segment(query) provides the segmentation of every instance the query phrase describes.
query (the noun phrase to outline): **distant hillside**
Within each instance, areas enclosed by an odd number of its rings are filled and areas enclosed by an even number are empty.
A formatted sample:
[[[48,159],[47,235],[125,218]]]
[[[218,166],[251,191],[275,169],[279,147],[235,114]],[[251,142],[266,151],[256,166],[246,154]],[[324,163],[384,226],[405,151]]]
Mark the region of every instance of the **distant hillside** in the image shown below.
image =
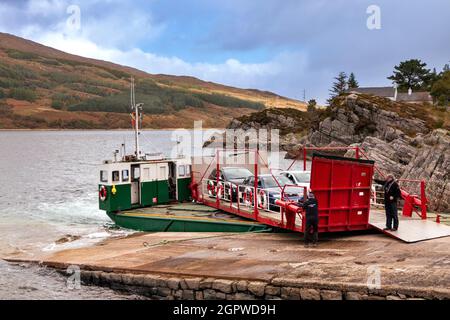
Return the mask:
[[[53,128],[57,129],[72,128],[130,128],[129,105],[129,80],[131,76],[136,77],[136,101],[144,103],[145,117],[143,123],[145,128],[164,128],[191,127],[193,120],[202,119],[206,127],[225,127],[232,118],[274,106],[302,110],[306,109],[306,105],[302,102],[279,96],[270,92],[248,89],[235,88],[184,76],[154,75],[132,68],[108,62],[75,56],[40,44],[11,35],[0,33],[0,129],[25,128]]]

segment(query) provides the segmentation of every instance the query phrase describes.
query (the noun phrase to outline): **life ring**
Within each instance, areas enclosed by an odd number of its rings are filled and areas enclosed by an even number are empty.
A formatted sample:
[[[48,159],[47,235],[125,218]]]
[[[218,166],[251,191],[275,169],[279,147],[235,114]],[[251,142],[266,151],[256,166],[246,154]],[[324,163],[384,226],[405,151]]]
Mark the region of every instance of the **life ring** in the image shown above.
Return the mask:
[[[107,199],[107,195],[108,193],[106,187],[103,185],[102,185],[99,190],[99,197],[102,202],[103,202]]]
[[[211,180],[209,180],[207,185],[208,195],[211,197],[215,197],[216,195],[216,189],[213,181]]]
[[[258,207],[261,209],[265,209],[266,207],[266,192],[264,190],[260,190],[258,194]]]
[[[223,183],[219,181],[218,185],[216,189],[216,193],[218,196],[218,198],[222,198],[222,196],[224,192],[224,190]]]
[[[231,200],[232,196],[232,187],[231,183],[226,183],[223,191],[224,194],[224,198],[227,200]]]
[[[248,187],[244,190],[243,197],[244,204],[248,205],[252,205],[253,203],[253,192],[251,188]]]
[[[223,190],[223,186],[222,182],[219,182],[217,186],[214,185],[214,181],[213,180],[209,180],[207,185],[208,195],[213,198],[216,198],[217,195],[220,199],[222,196]]]

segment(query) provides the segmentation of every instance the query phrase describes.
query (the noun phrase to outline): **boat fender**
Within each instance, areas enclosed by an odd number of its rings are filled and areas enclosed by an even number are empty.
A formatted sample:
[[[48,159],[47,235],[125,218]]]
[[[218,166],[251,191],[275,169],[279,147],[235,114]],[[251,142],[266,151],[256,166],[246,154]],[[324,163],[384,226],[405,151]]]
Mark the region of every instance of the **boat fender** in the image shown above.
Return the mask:
[[[105,186],[103,185],[102,185],[99,190],[99,197],[101,201],[105,201],[107,198],[107,190]]]
[[[117,190],[115,186],[116,185],[113,185],[111,191],[111,192],[114,196],[117,192]]]

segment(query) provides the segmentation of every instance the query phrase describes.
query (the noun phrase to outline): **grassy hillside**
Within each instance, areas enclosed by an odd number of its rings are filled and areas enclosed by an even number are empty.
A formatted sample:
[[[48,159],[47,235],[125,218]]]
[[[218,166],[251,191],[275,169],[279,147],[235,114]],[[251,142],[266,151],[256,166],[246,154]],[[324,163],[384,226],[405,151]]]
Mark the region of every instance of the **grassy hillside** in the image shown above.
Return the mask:
[[[102,61],[75,56],[17,37],[0,33],[0,129],[19,128],[130,128],[129,105],[129,80],[131,76],[136,77],[136,101],[144,103],[145,118],[143,124],[147,128],[191,127],[193,120],[202,119],[206,127],[224,127],[231,118],[273,106],[305,109],[304,103],[266,92],[250,89],[240,89],[203,81],[195,78],[164,75],[152,75],[139,70]]]

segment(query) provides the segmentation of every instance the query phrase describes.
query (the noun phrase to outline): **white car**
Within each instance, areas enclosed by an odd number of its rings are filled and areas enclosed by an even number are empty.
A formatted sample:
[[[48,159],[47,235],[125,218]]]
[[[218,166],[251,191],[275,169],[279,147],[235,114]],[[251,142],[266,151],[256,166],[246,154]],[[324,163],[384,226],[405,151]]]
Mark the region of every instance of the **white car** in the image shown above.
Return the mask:
[[[286,177],[293,183],[291,184],[293,184],[298,186],[310,188],[311,171],[283,171],[279,174]]]

